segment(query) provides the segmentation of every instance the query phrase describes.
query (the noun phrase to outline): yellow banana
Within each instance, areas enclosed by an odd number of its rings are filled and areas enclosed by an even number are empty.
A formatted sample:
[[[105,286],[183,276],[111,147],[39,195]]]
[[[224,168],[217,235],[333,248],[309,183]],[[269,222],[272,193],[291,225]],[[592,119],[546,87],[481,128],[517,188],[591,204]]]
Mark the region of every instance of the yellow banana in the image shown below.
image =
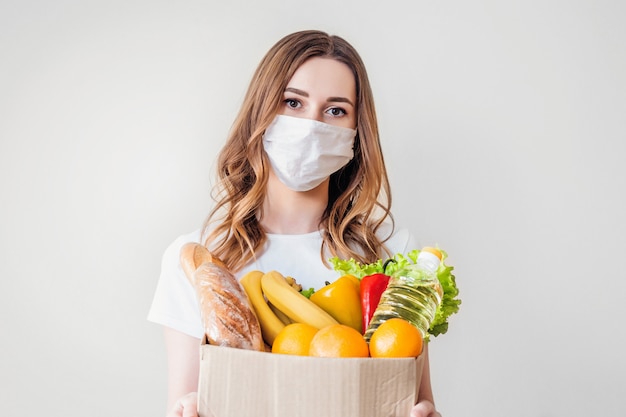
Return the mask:
[[[270,308],[263,294],[261,284],[261,277],[265,274],[260,271],[250,271],[243,276],[240,281],[245,291],[248,296],[259,321],[263,338],[268,345],[272,345],[276,336],[285,326],[285,325]]]
[[[302,286],[292,277],[290,276],[286,276],[285,279],[288,284],[298,291],[298,292],[302,290]]]
[[[267,302],[270,308],[274,313],[285,325],[293,323],[293,322],[290,318],[271,303]]]
[[[264,274],[261,279],[262,290],[268,301],[294,321],[300,323],[306,323],[320,329],[329,325],[338,323],[336,320],[322,309],[301,294],[286,281],[283,275],[276,271],[271,271]]]

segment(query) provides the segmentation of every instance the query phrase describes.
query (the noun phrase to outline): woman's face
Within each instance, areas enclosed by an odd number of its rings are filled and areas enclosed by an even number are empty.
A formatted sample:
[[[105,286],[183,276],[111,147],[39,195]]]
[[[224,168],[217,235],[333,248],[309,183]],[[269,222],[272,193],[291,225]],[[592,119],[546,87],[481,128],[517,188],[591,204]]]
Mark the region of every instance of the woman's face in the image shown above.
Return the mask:
[[[356,84],[353,74],[348,66],[334,59],[314,57],[304,62],[296,71],[285,89],[283,103],[280,114],[320,121],[332,125],[356,129],[357,116],[356,111]]]

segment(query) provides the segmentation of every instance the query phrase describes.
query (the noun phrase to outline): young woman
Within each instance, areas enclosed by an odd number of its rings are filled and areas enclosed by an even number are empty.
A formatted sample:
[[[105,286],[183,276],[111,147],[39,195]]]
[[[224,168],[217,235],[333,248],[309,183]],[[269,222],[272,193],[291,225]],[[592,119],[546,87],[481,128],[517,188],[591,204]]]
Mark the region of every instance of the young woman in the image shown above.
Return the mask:
[[[409,231],[395,229],[390,211],[391,200],[389,184],[380,144],[373,96],[364,65],[355,49],[342,38],[317,31],[302,31],[285,36],[271,48],[258,66],[227,141],[218,157],[218,179],[215,197],[216,204],[202,229],[179,238],[164,252],[161,275],[148,320],[164,325],[168,367],[168,417],[196,416],[196,395],[199,367],[198,350],[203,331],[195,293],[182,271],[179,259],[180,248],[188,241],[202,242],[239,277],[253,269],[268,271],[274,269],[296,278],[304,288],[319,288],[338,277],[326,261],[331,257],[352,258],[367,263],[416,248],[414,240]],[[426,360],[417,403],[410,414],[414,417],[440,417],[434,406],[426,349]]]

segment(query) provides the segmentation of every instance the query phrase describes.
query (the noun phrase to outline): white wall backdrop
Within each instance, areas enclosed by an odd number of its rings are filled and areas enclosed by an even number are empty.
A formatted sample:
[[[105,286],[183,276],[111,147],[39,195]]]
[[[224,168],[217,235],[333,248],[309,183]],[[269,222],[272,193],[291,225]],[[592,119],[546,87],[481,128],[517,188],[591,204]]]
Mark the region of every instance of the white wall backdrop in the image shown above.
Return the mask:
[[[357,47],[368,67],[375,92],[398,223],[411,228],[423,244],[438,244],[449,252],[463,300],[461,312],[452,318],[449,333],[432,341],[432,377],[437,403],[444,416],[625,416],[625,277],[626,104],[625,3],[611,0],[478,1],[190,1],[136,0],[82,1],[0,1],[0,305],[0,408],[5,416],[163,416],[165,405],[165,356],[160,328],[145,320],[158,276],[162,251],[177,235],[197,228],[208,212],[211,168],[258,60],[277,39],[297,29],[318,28],[343,36]]]

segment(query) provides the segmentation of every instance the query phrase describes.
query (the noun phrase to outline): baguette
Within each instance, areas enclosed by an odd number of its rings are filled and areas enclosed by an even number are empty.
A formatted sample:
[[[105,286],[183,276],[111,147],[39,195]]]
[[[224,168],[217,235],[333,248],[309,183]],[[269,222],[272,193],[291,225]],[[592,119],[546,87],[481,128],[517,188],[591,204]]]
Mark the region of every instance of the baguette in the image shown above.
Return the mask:
[[[205,333],[210,344],[252,350],[265,351],[265,346],[262,337],[260,325],[245,291],[235,276],[228,270],[223,262],[211,254],[207,248],[197,243],[187,243],[181,249],[180,255],[181,265],[188,279],[196,290]]]

